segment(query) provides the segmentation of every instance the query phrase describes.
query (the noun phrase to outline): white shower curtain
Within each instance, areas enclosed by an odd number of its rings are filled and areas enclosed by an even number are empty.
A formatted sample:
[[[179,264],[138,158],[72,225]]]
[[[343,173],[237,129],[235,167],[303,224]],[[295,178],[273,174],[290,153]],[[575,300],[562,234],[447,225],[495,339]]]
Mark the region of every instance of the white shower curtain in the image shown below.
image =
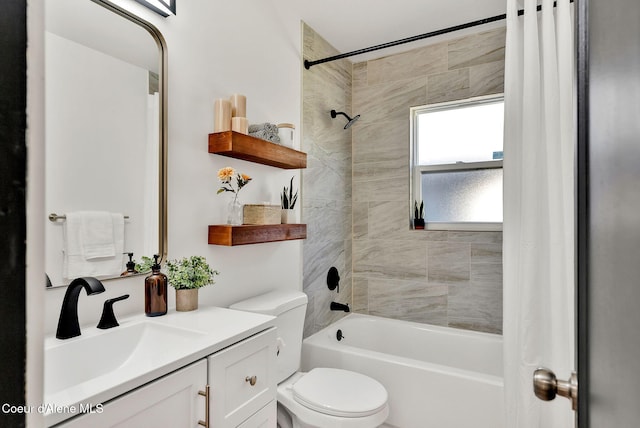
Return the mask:
[[[510,428],[573,428],[573,414],[569,400],[561,398],[546,404],[535,397],[532,386],[533,370],[542,365],[554,370],[559,379],[567,379],[574,368],[574,170],[573,23],[569,0],[558,0],[554,10],[553,0],[542,0],[542,12],[536,12],[536,0],[507,0],[507,24],[505,84],[504,203],[503,247],[504,277],[504,317],[506,426]],[[517,17],[517,10],[524,8],[524,16]]]

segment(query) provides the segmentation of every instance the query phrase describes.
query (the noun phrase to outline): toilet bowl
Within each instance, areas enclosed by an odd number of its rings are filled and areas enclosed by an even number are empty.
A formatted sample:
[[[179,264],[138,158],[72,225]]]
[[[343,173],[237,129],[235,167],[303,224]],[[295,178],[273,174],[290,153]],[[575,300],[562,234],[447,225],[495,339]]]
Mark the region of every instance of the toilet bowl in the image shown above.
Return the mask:
[[[362,428],[377,427],[383,423],[388,416],[387,392],[381,384],[371,378],[358,373],[345,370],[328,368],[316,368],[307,373],[298,372],[278,385],[278,403],[287,410],[292,420],[291,428],[325,427]],[[289,428],[278,420],[280,428]]]
[[[278,426],[282,428],[373,428],[382,425],[388,416],[388,395],[384,386],[372,378],[352,371],[334,368],[315,368],[306,373],[299,370],[302,341],[302,333],[307,302],[306,294],[294,291],[275,291],[236,303],[229,308],[233,309],[254,312],[275,316],[279,339],[278,354],[276,358],[277,376]]]

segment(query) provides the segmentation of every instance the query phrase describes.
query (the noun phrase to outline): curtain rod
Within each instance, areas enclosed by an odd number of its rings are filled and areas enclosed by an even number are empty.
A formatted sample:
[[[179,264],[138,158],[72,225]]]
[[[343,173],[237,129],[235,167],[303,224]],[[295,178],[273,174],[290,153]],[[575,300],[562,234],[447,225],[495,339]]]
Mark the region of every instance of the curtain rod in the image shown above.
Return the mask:
[[[427,33],[377,45],[370,47],[332,56],[322,59],[310,61],[305,59],[304,64],[305,69],[309,70],[312,66],[336,60],[383,49],[424,39],[456,31],[506,19],[507,14],[502,14],[491,17],[466,23]],[[524,10],[522,9],[518,11],[518,16],[523,16]],[[538,4],[536,9],[538,12],[542,10],[542,6]],[[556,2],[554,2],[552,7],[556,7]],[[571,4],[575,0],[569,0]]]

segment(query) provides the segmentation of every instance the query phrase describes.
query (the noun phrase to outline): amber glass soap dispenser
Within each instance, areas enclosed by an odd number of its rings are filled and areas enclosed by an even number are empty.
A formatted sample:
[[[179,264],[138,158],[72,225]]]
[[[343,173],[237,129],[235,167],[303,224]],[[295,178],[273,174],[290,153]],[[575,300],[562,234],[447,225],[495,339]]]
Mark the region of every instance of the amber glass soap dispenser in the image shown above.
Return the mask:
[[[127,254],[129,258],[129,260],[126,264],[126,268],[127,268],[123,273],[122,271],[121,276],[127,276],[140,273],[135,269],[136,264],[133,260],[133,257],[134,253],[124,253],[122,254]]]
[[[152,273],[145,278],[145,315],[151,317],[165,315],[167,312],[167,295],[168,281],[167,276],[160,272],[161,267],[158,261],[159,255],[154,255],[154,263],[152,266]]]

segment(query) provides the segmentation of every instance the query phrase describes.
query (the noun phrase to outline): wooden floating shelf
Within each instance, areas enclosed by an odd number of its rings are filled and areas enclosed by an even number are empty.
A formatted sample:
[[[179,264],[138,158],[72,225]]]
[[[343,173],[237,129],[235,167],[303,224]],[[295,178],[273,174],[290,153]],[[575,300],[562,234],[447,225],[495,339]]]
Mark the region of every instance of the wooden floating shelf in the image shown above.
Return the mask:
[[[291,240],[306,239],[306,224],[276,224],[274,225],[240,225],[236,226],[228,225],[209,225],[208,232],[208,244],[231,246],[250,244]]]
[[[209,153],[221,155],[253,162],[285,169],[297,169],[306,168],[307,160],[307,154],[278,144],[233,131],[226,131],[209,134],[208,143]]]

